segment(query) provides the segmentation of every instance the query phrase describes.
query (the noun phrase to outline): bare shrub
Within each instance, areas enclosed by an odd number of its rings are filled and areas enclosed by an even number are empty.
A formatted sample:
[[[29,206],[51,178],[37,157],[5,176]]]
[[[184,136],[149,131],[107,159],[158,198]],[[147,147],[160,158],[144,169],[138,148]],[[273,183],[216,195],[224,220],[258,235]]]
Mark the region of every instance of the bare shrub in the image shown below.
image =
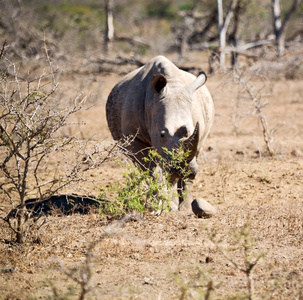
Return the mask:
[[[96,256],[94,252],[95,248],[107,238],[110,238],[116,235],[120,235],[120,229],[124,226],[126,222],[136,219],[136,215],[128,214],[119,220],[114,221],[105,227],[104,231],[98,239],[90,242],[85,253],[85,259],[79,264],[75,266],[67,268],[61,260],[57,259],[61,271],[65,274],[68,279],[71,279],[74,284],[76,284],[79,291],[73,286],[69,286],[66,292],[63,293],[58,291],[57,287],[49,279],[48,282],[52,288],[53,298],[56,299],[66,299],[72,296],[76,299],[83,300],[88,298],[86,297],[93,293],[95,288],[94,282],[94,260]]]
[[[240,71],[236,67],[233,71],[226,73],[229,78],[224,84],[231,83],[233,88],[236,91],[236,95],[234,99],[231,103],[232,109],[230,120],[233,126],[233,131],[236,136],[240,133],[240,125],[250,115],[256,116],[261,125],[263,138],[265,143],[266,149],[269,155],[272,156],[276,154],[274,143],[274,136],[276,132],[284,123],[282,121],[271,128],[268,123],[267,117],[264,113],[264,109],[270,102],[266,100],[271,96],[271,85],[266,77],[257,72]]]
[[[180,290],[180,294],[179,298],[180,300],[187,299],[203,299],[205,300],[212,299],[212,294],[219,285],[220,284],[215,284],[211,274],[208,274],[202,270],[199,266],[191,266],[186,269],[178,270],[178,272],[175,272],[173,277],[178,285]],[[182,278],[181,274],[185,273],[187,278]]]
[[[51,198],[53,195],[57,195],[69,188],[78,189],[81,182],[89,180],[83,175],[88,171],[98,167],[113,155],[117,144],[110,145],[109,149],[95,141],[82,141],[76,136],[61,135],[61,129],[67,126],[72,126],[76,123],[70,123],[70,117],[83,108],[85,101],[85,97],[81,96],[76,97],[71,103],[62,105],[62,101],[54,97],[58,85],[54,83],[54,74],[50,64],[51,71],[31,80],[21,80],[14,64],[10,64],[7,72],[1,73],[0,78],[1,89],[0,96],[0,155],[1,159],[0,168],[0,189],[2,196],[0,211],[2,220],[7,223],[14,234],[18,243],[23,243],[29,233],[40,228],[45,222],[40,215],[33,214],[33,209],[29,210],[25,207],[31,203],[32,207]],[[35,200],[28,202],[29,197]],[[1,55],[3,59],[3,50]]]
[[[268,152],[271,156],[275,154],[275,151],[273,143],[274,141],[274,135],[276,132],[284,123],[280,122],[272,128],[269,127],[267,119],[263,112],[263,108],[269,103],[263,101],[267,95],[262,94],[261,90],[256,88],[251,82],[250,78],[246,79],[242,74],[238,72],[234,72],[234,81],[242,87],[243,91],[247,96],[249,101],[252,105],[254,109],[253,113],[256,115],[262,127],[262,132],[265,144]],[[266,79],[259,75],[262,80]]]
[[[44,51],[43,46],[44,42],[43,33],[38,27],[33,26],[32,22],[36,20],[37,17],[34,12],[33,7],[27,7],[23,5],[22,1],[5,1],[1,1],[0,31],[1,36],[4,36],[8,42],[6,52],[7,56],[16,61],[26,62],[30,59],[37,59],[37,61],[44,56]],[[58,47],[56,44],[55,40],[51,40],[49,36],[47,43],[49,48],[53,55],[59,58]]]
[[[254,288],[252,275],[254,270],[259,262],[264,256],[263,252],[258,254],[254,252],[254,239],[251,235],[249,230],[250,224],[246,223],[238,230],[232,229],[229,235],[230,240],[231,238],[230,245],[226,251],[220,244],[224,241],[217,235],[219,234],[215,231],[209,234],[209,238],[214,244],[219,252],[223,255],[225,259],[239,271],[245,275],[247,284],[247,289],[245,297],[250,300],[254,299]],[[234,258],[237,252],[240,252],[241,258]],[[240,298],[240,295],[236,295]]]
[[[78,300],[84,300],[88,294],[92,291],[93,287],[93,273],[92,266],[93,250],[98,242],[93,242],[95,243],[90,244],[88,248],[86,253],[84,262],[79,266],[75,268],[67,269],[65,267],[61,260],[58,260],[62,271],[64,274],[80,287],[80,292],[78,296]],[[52,288],[55,299],[62,299],[59,297],[59,293],[54,285],[52,285]],[[71,292],[74,290],[70,288],[64,296],[69,296],[73,295],[74,296]]]

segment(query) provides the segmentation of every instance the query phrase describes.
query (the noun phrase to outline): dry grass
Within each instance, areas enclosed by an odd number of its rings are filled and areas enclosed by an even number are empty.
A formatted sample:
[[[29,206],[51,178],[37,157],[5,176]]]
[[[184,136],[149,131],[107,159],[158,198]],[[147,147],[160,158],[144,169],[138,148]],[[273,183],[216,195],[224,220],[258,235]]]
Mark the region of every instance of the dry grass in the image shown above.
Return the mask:
[[[120,224],[116,222],[108,228],[109,222],[101,216],[92,212],[86,215],[58,216],[48,216],[46,225],[41,228],[31,242],[21,246],[9,243],[11,236],[9,229],[2,222],[0,237],[0,290],[4,299],[44,299],[54,296],[54,289],[63,295],[74,292],[79,295],[80,287],[62,272],[58,260],[62,262],[67,270],[71,267],[79,270],[85,259],[89,245],[107,234],[94,248],[92,266],[94,288],[90,295],[92,299],[128,299],[132,297],[140,299],[179,299],[186,294],[186,299],[198,299],[200,291],[205,297],[210,290],[210,299],[239,298],[247,293],[246,275],[234,266],[210,240],[210,234],[216,232],[218,244],[228,257],[239,264],[243,264],[243,254],[231,238],[246,224],[250,224],[248,231],[255,243],[251,251],[252,256],[264,253],[265,257],[256,264],[251,276],[255,299],[301,299],[303,294],[303,216],[303,196],[302,191],[303,159],[300,153],[303,149],[301,139],[303,128],[301,119],[303,107],[301,82],[293,81],[272,83],[272,97],[264,112],[272,125],[282,118],[286,123],[276,134],[276,140],[279,147],[278,155],[271,158],[263,156],[255,151],[264,149],[262,133],[255,117],[244,118],[239,129],[241,133],[235,137],[230,119],[231,113],[230,100],[234,95],[233,90],[222,87],[220,76],[210,77],[207,84],[214,97],[216,112],[214,127],[205,147],[204,160],[200,160],[200,172],[194,183],[193,194],[208,201],[219,209],[218,215],[209,219],[200,219],[178,212],[163,214],[159,217],[150,215]],[[94,136],[98,139],[104,139],[105,144],[111,142],[104,115],[104,99],[117,80],[117,76],[107,77],[96,75],[94,79],[88,80],[86,88],[96,95],[101,92],[92,102],[92,108],[79,114],[78,119],[87,123],[80,128],[84,139]],[[98,193],[99,184],[106,185],[113,180],[121,177],[121,170],[118,164],[108,163],[89,175],[99,183],[85,186],[90,192]],[[81,76],[62,76],[62,95],[73,97],[76,85],[87,79]]]

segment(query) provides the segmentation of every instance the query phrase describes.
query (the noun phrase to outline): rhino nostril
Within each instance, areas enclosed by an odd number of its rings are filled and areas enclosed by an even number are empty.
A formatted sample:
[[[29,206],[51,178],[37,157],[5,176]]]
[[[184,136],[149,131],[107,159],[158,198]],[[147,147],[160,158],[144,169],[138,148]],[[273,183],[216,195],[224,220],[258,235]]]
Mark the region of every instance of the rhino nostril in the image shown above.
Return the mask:
[[[180,138],[184,138],[188,137],[188,131],[186,127],[187,126],[182,126],[175,132],[175,136],[179,137]]]
[[[162,139],[164,136],[165,138],[165,131],[163,131],[165,130],[161,131],[160,135]]]

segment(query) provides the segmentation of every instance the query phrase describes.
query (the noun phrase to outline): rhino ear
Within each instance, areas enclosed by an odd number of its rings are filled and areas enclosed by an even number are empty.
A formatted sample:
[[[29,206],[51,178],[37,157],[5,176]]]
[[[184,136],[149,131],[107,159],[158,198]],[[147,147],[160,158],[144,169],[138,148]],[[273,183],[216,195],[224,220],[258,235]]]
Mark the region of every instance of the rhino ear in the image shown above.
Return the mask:
[[[199,88],[204,85],[207,80],[207,78],[206,74],[202,71],[203,72],[200,72],[196,79],[191,83],[188,87],[189,92],[192,94]]]
[[[158,74],[153,76],[153,79],[150,86],[151,90],[152,90],[160,94],[163,89],[166,85],[167,84],[167,80],[162,74]]]

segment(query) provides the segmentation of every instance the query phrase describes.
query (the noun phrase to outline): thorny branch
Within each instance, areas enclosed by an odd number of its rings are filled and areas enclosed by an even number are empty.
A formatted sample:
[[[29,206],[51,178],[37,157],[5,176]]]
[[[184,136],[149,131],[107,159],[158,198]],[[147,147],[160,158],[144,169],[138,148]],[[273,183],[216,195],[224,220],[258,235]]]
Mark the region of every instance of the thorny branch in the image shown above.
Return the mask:
[[[106,161],[114,158],[118,150],[117,142],[107,147],[92,141],[81,141],[77,136],[69,137],[62,136],[59,129],[74,124],[69,121],[71,116],[83,109],[86,98],[81,95],[75,98],[69,107],[62,107],[61,103],[54,96],[58,85],[56,84],[48,91],[48,86],[41,83],[49,80],[49,76],[54,79],[52,67],[50,74],[43,74],[35,80],[23,82],[15,71],[16,67],[12,64],[13,76],[7,76],[2,73],[0,82],[3,88],[0,92],[0,151],[1,158],[0,169],[0,189],[10,202],[11,207],[8,211],[1,209],[4,213],[0,218],[7,223],[16,235],[16,240],[22,243],[37,219],[32,218],[32,212],[25,209],[27,204],[26,200],[30,197],[36,197],[33,204],[35,205],[48,200],[53,196],[59,194],[72,184],[79,187],[81,182],[92,181],[84,175],[88,172],[99,167]],[[44,178],[41,171],[48,168],[48,161],[50,156],[59,156],[63,159],[53,172],[52,178],[48,179]]]
[[[241,265],[238,263],[220,247],[216,238],[216,233],[213,232],[209,237],[212,242],[220,253],[222,254],[224,258],[228,261],[237,269],[245,275],[247,280],[248,299],[252,300],[254,291],[253,287],[252,272],[254,268],[258,263],[264,256],[263,252],[259,254],[253,258],[251,252],[252,252],[253,240],[248,230],[249,223],[245,223],[243,227],[239,232],[234,231],[232,234],[233,244],[237,246],[237,249],[240,249],[243,253],[243,260]]]
[[[262,127],[262,132],[265,144],[268,152],[271,157],[276,153],[273,145],[274,139],[274,135],[279,128],[284,125],[284,122],[279,122],[274,128],[270,129],[268,122],[263,110],[268,103],[269,102],[264,102],[264,98],[268,96],[268,94],[262,94],[261,90],[265,88],[265,82],[262,87],[257,90],[256,86],[251,83],[253,76],[248,78],[245,73],[235,69],[232,74],[231,81],[240,87],[240,90],[237,101],[237,106],[239,106],[239,102],[244,99],[252,105],[252,109],[251,114],[256,114],[257,117]],[[234,115],[233,118],[235,129],[237,131],[239,125],[235,119],[240,119],[237,109],[233,108]],[[263,77],[261,81],[266,82]],[[258,77],[261,75],[257,74],[256,76]]]

